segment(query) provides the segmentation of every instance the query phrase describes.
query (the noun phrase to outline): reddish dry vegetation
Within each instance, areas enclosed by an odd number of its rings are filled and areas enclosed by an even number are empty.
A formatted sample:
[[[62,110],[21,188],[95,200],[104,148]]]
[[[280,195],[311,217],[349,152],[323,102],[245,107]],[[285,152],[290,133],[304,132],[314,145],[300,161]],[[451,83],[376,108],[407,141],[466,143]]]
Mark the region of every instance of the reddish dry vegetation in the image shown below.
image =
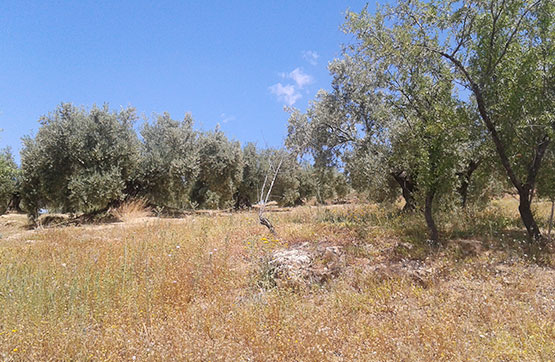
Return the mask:
[[[0,359],[5,360],[227,360],[234,361],[293,360],[297,361],[408,360],[553,360],[555,353],[555,283],[554,258],[552,252],[528,250],[511,207],[498,203],[480,213],[452,218],[443,232],[450,240],[437,251],[426,245],[424,222],[417,217],[400,216],[371,206],[306,207],[269,215],[280,236],[274,239],[258,222],[256,213],[187,216],[181,219],[145,218],[142,212],[132,211],[142,218],[108,225],[55,227],[24,231],[22,217],[11,215],[0,218],[0,304]],[[296,260],[277,258],[300,254],[306,256]]]

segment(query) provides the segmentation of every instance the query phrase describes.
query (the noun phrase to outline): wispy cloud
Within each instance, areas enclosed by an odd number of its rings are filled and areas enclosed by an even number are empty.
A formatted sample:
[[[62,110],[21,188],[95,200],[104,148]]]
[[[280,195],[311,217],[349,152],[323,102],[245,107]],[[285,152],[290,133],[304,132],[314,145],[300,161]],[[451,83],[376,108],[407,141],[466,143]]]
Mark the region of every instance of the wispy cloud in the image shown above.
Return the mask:
[[[305,87],[313,82],[313,77],[305,73],[299,68],[295,68],[294,70],[289,73],[281,73],[279,74],[282,78],[294,80],[295,84],[289,84],[283,85],[282,83],[278,83],[271,86],[269,88],[272,93],[277,96],[278,100],[283,101],[288,105],[291,106],[298,100],[303,97],[299,91]]]
[[[297,90],[294,85],[288,84],[283,86],[280,82],[269,87],[271,92],[278,97],[278,100],[285,102],[288,106],[292,106],[296,101],[302,97],[302,96]]]
[[[302,56],[304,60],[305,60],[312,65],[317,65],[318,63],[318,58],[320,57],[318,53],[314,51],[310,50],[305,50],[307,51],[302,51]]]
[[[224,113],[223,112],[220,116],[221,121],[223,124],[227,123],[236,119],[236,117],[232,115],[228,115]]]

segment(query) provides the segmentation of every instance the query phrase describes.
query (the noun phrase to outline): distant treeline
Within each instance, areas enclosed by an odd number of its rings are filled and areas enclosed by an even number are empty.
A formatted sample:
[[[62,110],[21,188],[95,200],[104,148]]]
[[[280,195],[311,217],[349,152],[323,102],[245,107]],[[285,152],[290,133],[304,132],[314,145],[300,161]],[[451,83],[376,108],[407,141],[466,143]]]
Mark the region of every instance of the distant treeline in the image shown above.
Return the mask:
[[[152,124],[144,122],[138,135],[133,128],[138,119],[133,108],[111,111],[107,105],[87,109],[64,103],[53,112],[40,119],[40,127],[35,137],[24,137],[19,169],[8,150],[3,151],[0,158],[0,211],[5,212],[10,207],[27,212],[32,219],[37,218],[40,209],[75,214],[92,214],[104,211],[130,198],[144,198],[150,207],[169,212],[199,208],[236,208],[247,207],[259,201],[261,188],[272,164],[282,163],[270,197],[283,206],[298,205],[313,197],[322,202],[328,199],[345,196],[349,190],[345,175],[333,167],[317,168],[305,162],[301,163],[295,154],[281,149],[259,148],[251,142],[242,147],[239,142],[229,140],[221,130],[201,132],[194,129],[192,116],[188,115],[181,121],[173,120],[168,113],[159,116]]]

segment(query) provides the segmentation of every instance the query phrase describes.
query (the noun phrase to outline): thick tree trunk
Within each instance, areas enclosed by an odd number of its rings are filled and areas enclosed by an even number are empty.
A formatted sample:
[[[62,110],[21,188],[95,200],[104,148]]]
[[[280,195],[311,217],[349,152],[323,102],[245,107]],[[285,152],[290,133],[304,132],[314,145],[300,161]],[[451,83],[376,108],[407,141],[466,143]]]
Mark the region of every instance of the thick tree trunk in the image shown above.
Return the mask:
[[[393,177],[400,186],[402,190],[402,195],[405,201],[405,204],[402,211],[413,211],[416,209],[416,205],[414,197],[414,193],[416,190],[416,186],[411,177],[404,171],[397,172],[391,173]]]
[[[461,198],[461,204],[463,208],[467,208],[466,207],[468,196],[468,190],[470,183],[472,175],[479,165],[480,161],[471,160],[468,165],[468,168],[463,172],[456,174],[459,176],[461,184],[458,189],[459,194]]]
[[[424,212],[427,226],[429,233],[429,237],[435,247],[439,244],[439,234],[435,222],[433,218],[433,199],[436,193],[432,191],[428,191],[426,195],[425,204],[425,208]]]
[[[466,209],[468,194],[469,181],[466,178],[461,181],[461,184],[458,190],[461,198],[461,205],[463,209]]]
[[[527,230],[528,234],[534,241],[539,242],[542,240],[542,236],[538,226],[534,218],[531,208],[531,192],[524,188],[523,192],[519,192],[519,210],[521,217],[521,219]]]
[[[18,213],[22,213],[23,212],[20,206],[21,201],[21,197],[19,193],[19,192],[15,193],[14,193],[8,207],[8,209],[14,211]]]
[[[234,195],[235,201],[234,209],[237,210],[246,208],[249,209],[253,206],[248,195],[238,192]]]

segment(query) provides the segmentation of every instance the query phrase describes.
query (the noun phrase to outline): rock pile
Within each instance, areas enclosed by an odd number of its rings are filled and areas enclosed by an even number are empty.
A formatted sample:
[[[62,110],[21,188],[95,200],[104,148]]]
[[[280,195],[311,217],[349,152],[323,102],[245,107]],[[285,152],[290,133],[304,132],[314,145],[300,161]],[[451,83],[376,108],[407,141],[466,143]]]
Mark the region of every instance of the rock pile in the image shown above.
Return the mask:
[[[284,250],[278,250],[273,253],[269,262],[271,269],[272,277],[278,287],[284,287],[284,286],[296,288],[303,287],[313,284],[322,284],[338,275],[341,269],[345,267],[345,256],[341,247],[337,246],[326,246],[324,245],[312,246],[307,243],[303,243],[295,247]]]

